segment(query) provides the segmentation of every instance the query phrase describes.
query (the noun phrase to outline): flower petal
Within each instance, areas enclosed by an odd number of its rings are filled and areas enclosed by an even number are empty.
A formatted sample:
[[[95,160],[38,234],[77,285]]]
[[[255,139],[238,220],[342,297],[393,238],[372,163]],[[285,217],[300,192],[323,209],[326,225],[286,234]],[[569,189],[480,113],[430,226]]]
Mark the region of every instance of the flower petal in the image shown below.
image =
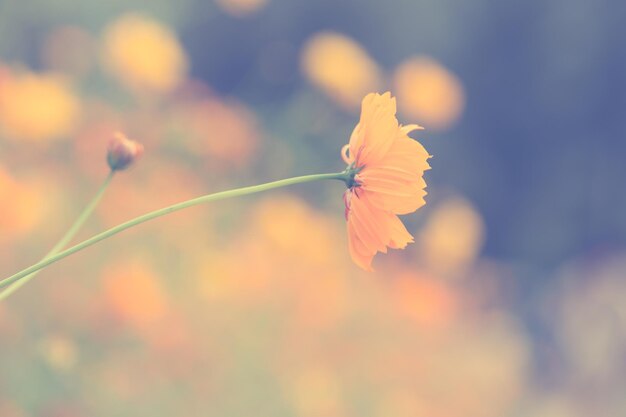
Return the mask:
[[[363,173],[361,190],[371,205],[379,209],[391,212],[395,214],[407,214],[416,210],[425,204],[424,200],[426,183],[421,176],[405,174],[403,171],[398,171],[388,170],[384,168],[372,168]]]
[[[351,200],[351,204],[348,221],[353,223],[354,230],[364,244],[369,248],[382,252],[386,253],[387,250],[386,245],[388,232],[386,228],[377,221],[377,217],[373,210],[364,199],[353,193]]]
[[[421,126],[416,124],[411,124],[409,125],[401,126],[400,129],[403,134],[407,135],[412,132],[416,130],[424,130],[424,127]]]
[[[372,201],[372,193],[362,192],[360,198],[363,203],[363,207],[369,208],[369,214],[373,222],[377,224],[380,230],[384,230],[384,237],[383,239],[386,245],[392,248],[403,248],[409,243],[413,242],[413,238],[396,215],[390,211],[378,208]]]
[[[388,246],[395,249],[403,249],[410,243],[414,242],[413,236],[407,231],[405,226],[397,216],[388,216],[387,219],[391,234]]]
[[[374,93],[367,95],[363,100],[362,105],[361,118],[359,123],[353,131],[350,141],[350,152],[357,161],[358,166],[368,165],[376,162],[383,158],[398,136],[399,126],[396,116],[396,101],[388,92],[382,95]]]
[[[372,252],[367,250],[357,236],[354,230],[354,224],[351,222],[347,222],[348,242],[349,251],[352,259],[358,266],[367,271],[373,271],[371,264],[373,258],[376,252]]]

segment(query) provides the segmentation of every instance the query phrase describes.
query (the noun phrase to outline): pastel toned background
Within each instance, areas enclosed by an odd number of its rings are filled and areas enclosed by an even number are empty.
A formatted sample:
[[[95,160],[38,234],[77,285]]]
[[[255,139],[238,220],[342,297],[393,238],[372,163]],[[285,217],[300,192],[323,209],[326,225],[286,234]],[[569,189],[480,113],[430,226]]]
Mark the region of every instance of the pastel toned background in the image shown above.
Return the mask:
[[[68,227],[108,173],[104,157],[108,140],[118,130],[145,144],[145,156],[135,167],[117,176],[91,221],[80,234],[81,239],[152,209],[210,192],[298,175],[343,170],[339,152],[357,120],[360,100],[368,92],[390,90],[398,99],[400,122],[426,126],[417,136],[433,156],[426,207],[403,219],[417,241],[406,250],[375,258],[376,274],[361,273],[349,260],[340,183],[316,183],[198,207],[143,225],[54,265],[0,306],[0,417],[164,416],[443,417],[620,417],[626,415],[626,163],[626,61],[624,51],[626,4],[608,0],[454,1],[286,0],[140,1],[0,0],[0,274],[3,278],[38,260]]]

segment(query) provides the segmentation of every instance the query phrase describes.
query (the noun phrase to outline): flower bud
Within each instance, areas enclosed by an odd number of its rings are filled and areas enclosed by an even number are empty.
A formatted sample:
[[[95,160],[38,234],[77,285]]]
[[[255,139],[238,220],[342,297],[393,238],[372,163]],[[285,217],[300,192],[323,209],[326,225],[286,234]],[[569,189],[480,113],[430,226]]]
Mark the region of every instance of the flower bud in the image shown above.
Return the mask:
[[[109,144],[107,156],[107,161],[110,168],[114,171],[126,169],[142,155],[144,148],[142,145],[135,141],[129,139],[123,134],[118,132],[114,134],[113,138]]]

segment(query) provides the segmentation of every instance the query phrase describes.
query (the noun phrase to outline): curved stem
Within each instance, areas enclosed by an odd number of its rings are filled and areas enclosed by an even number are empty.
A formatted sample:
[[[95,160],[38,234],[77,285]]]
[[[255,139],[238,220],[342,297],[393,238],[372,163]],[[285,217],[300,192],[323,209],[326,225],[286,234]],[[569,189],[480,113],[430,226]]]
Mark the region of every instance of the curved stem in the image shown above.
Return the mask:
[[[350,173],[347,171],[339,173],[319,174],[296,177],[267,183],[263,184],[235,189],[206,195],[179,203],[147,213],[114,227],[63,251],[47,258],[1,281],[0,282],[0,289],[4,288],[37,271],[68,256],[130,228],[153,219],[193,206],[208,202],[246,195],[295,184],[330,179],[341,180],[345,182],[349,180]]]
[[[110,171],[110,172],[96,194],[72,225],[59,241],[54,246],[41,260],[44,261],[60,252],[72,240],[95,209],[102,198],[112,179],[115,171]],[[37,271],[25,276],[20,280],[15,282],[3,291],[0,294],[0,301],[5,299],[15,292],[38,274],[38,271]]]

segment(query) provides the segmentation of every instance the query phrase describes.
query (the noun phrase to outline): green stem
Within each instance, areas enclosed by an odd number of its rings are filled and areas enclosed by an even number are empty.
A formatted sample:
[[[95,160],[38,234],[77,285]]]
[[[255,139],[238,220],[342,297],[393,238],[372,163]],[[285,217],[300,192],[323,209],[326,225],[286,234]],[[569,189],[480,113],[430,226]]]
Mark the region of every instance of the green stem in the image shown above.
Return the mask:
[[[193,206],[209,202],[256,193],[295,184],[330,179],[341,180],[345,182],[349,181],[351,173],[348,170],[340,173],[335,173],[308,175],[281,180],[258,185],[240,188],[206,195],[193,199],[181,202],[140,216],[112,228],[90,238],[55,255],[49,257],[1,281],[0,282],[0,289],[4,288],[37,271],[68,256],[130,228],[153,219]]]
[[[102,198],[112,179],[115,171],[110,171],[110,172],[96,194],[69,229],[63,236],[54,246],[41,260],[44,261],[59,253],[72,240],[95,209]],[[20,280],[15,282],[3,291],[0,294],[0,301],[4,300],[32,279],[38,274],[38,270],[25,276]]]

